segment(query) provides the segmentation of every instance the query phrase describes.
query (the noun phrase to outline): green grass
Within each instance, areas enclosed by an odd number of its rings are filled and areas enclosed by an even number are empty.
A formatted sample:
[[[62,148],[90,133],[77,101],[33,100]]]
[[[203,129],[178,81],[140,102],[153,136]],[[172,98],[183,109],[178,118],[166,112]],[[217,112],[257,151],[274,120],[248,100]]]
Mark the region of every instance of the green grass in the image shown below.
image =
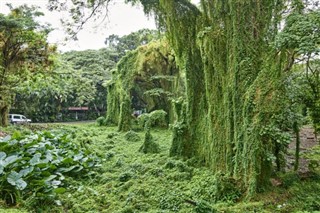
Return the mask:
[[[154,154],[144,154],[139,151],[144,139],[144,132],[137,133],[141,139],[129,140],[126,134],[117,132],[115,127],[99,127],[95,124],[85,124],[81,125],[69,125],[49,126],[58,131],[66,131],[73,135],[75,143],[79,143],[94,151],[103,159],[101,168],[98,174],[82,180],[68,179],[68,191],[60,196],[61,205],[34,208],[29,206],[27,201],[23,201],[14,209],[5,209],[4,204],[0,202],[0,212],[26,212],[26,210],[38,212],[91,212],[126,213],[167,213],[178,212],[183,213],[240,212],[314,212],[320,209],[320,182],[317,175],[304,181],[292,174],[281,177],[283,182],[282,186],[272,188],[268,191],[258,195],[254,200],[248,201],[243,200],[241,189],[237,189],[237,183],[224,178],[221,174],[214,175],[209,169],[199,166],[195,159],[185,160],[169,157],[169,151],[171,144],[171,132],[167,130],[155,129],[150,131],[160,148],[160,153]],[[14,131],[11,127],[5,131]]]

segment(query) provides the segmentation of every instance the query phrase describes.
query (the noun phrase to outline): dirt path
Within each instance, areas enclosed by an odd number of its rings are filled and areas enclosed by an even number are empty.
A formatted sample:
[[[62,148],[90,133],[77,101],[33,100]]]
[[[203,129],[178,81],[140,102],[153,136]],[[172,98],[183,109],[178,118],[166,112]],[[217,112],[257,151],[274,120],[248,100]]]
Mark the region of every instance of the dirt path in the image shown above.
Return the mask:
[[[314,129],[310,126],[305,126],[300,129],[300,159],[298,172],[305,173],[309,171],[308,166],[309,162],[301,156],[305,153],[309,151],[308,150],[318,144],[316,137],[314,133]],[[296,140],[295,136],[294,138],[293,136],[292,141],[289,145],[288,149],[287,162],[287,168],[286,168],[288,171],[293,170],[294,166],[295,158]],[[317,136],[318,140],[320,139],[320,135]]]

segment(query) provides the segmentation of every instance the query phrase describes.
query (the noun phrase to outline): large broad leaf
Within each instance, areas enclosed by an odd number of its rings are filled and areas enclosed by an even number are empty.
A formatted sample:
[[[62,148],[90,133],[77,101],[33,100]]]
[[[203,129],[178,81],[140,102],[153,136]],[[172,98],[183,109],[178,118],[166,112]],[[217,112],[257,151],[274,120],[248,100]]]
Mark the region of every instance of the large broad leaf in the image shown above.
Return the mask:
[[[18,179],[16,182],[16,186],[18,190],[22,190],[26,188],[27,184],[22,178]]]
[[[5,152],[0,152],[0,166],[4,167],[4,161],[6,157],[7,156]]]
[[[12,138],[10,137],[12,136],[8,135],[2,139],[1,142],[7,142]]]
[[[24,169],[22,169],[19,173],[20,176],[21,174],[21,177],[24,177],[29,174],[33,171],[34,167],[30,166],[31,167],[28,167]]]
[[[74,156],[74,161],[78,161],[82,159],[82,158],[85,156],[81,153],[78,154]]]
[[[58,170],[56,171],[63,173],[69,172],[75,168],[76,168],[76,166],[72,166],[67,168],[62,167],[64,168],[58,168]]]
[[[4,160],[6,157],[7,156],[5,152],[0,152],[0,160]]]
[[[8,156],[3,162],[3,166],[6,167],[6,166],[15,162],[21,158],[17,155],[10,155],[12,156]]]
[[[7,143],[11,146],[13,146],[19,143],[18,142],[16,139],[14,139],[9,142]]]
[[[50,183],[54,186],[59,186],[62,182],[58,180],[54,180]]]
[[[8,182],[13,185],[16,185],[16,181],[22,177],[20,174],[14,171],[13,171],[8,175],[7,180]]]
[[[8,175],[7,179],[8,183],[9,183],[14,186],[19,190],[24,190],[22,189],[26,188],[27,184],[21,177],[22,177],[20,174],[14,171],[13,171]]]
[[[49,162],[53,160],[53,155],[49,152],[46,153],[46,158]]]
[[[38,165],[36,164],[42,163],[40,159],[41,157],[41,153],[36,153],[30,161],[30,163],[29,161],[30,165],[33,165],[31,166],[36,165]]]

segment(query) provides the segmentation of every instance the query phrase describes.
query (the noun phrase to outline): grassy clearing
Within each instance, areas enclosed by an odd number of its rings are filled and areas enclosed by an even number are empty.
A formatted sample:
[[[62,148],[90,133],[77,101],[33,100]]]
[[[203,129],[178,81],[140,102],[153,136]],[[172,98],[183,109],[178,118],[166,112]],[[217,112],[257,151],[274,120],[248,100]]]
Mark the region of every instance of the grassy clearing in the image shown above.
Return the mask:
[[[82,125],[63,125],[44,127],[67,132],[73,136],[73,142],[77,143],[94,151],[103,159],[101,168],[86,179],[76,180],[70,178],[65,186],[68,190],[64,194],[58,195],[62,205],[48,206],[43,205],[35,206],[30,206],[27,201],[21,201],[15,209],[4,209],[4,203],[0,203],[0,212],[28,212],[33,212],[97,212],[120,213],[165,213],[178,212],[183,213],[238,212],[314,212],[320,209],[320,185],[319,176],[315,175],[302,180],[298,175],[288,174],[280,177],[282,182],[281,186],[271,188],[268,192],[261,193],[254,200],[245,202],[242,196],[243,192],[237,187],[237,183],[225,178],[222,174],[214,174],[205,167],[200,167],[194,158],[185,161],[176,158],[168,157],[171,144],[171,131],[159,129],[150,130],[153,137],[160,148],[160,153],[154,154],[143,154],[139,150],[144,140],[144,132],[137,132],[121,133],[117,132],[115,127],[99,127],[94,124],[84,124]],[[16,127],[10,127],[7,132],[13,131]],[[19,129],[25,132],[29,130]]]

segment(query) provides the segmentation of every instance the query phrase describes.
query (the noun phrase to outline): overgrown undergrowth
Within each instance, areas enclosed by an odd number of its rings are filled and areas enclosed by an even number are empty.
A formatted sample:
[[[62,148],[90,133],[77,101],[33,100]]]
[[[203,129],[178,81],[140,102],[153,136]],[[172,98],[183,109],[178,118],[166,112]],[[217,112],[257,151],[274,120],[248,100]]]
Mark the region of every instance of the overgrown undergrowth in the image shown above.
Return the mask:
[[[152,137],[159,145],[160,153],[154,154],[145,154],[138,151],[144,140],[144,132],[130,133],[136,137],[133,141],[126,133],[120,133],[116,131],[116,127],[98,127],[94,124],[85,124],[87,125],[49,127],[55,129],[54,131],[67,133],[73,135],[71,143],[75,143],[97,154],[102,160],[102,166],[98,172],[85,178],[67,178],[65,185],[67,187],[65,193],[56,195],[61,203],[46,205],[28,203],[27,199],[17,202],[15,207],[8,209],[4,201],[0,201],[0,212],[97,212],[120,213],[164,213],[179,212],[183,213],[238,212],[310,212],[320,211],[320,185],[319,176],[313,175],[303,179],[295,174],[288,174],[278,177],[282,184],[278,186],[270,186],[269,190],[258,195],[254,200],[246,201],[243,196],[244,192],[238,184],[237,180],[232,179],[221,174],[214,174],[194,159],[185,160],[169,157],[171,134],[169,130],[155,129],[151,130]],[[18,127],[22,133],[29,132]],[[7,129],[8,133],[12,132],[14,128]]]

